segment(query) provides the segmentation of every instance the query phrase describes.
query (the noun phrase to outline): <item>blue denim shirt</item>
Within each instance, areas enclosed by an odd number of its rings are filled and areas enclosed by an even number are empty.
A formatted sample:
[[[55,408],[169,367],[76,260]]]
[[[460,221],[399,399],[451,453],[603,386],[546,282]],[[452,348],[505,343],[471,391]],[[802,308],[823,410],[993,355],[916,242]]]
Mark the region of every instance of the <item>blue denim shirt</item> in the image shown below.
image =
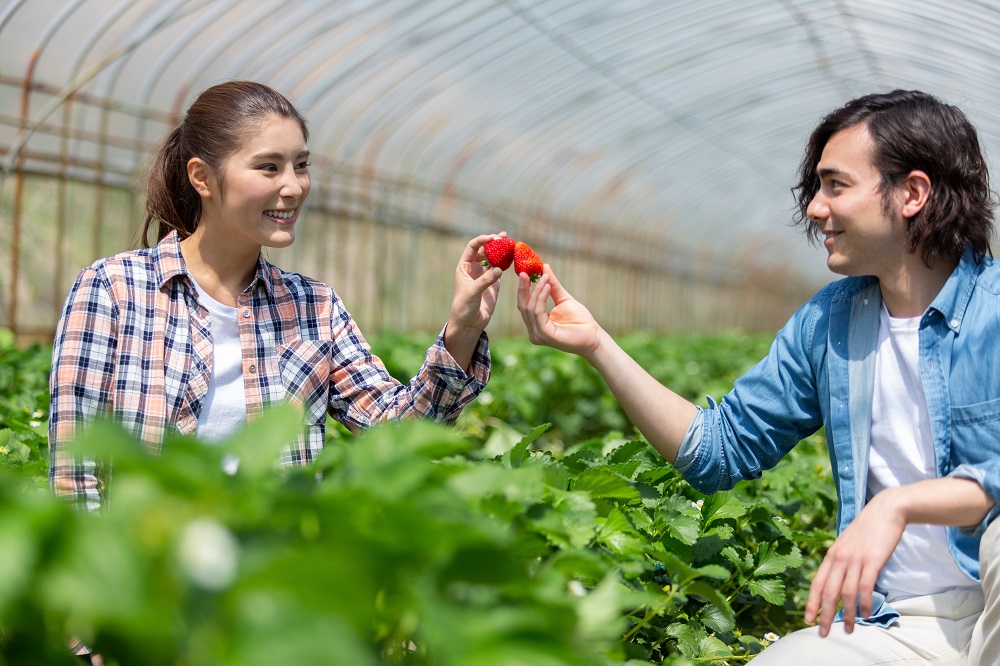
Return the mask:
[[[706,493],[729,489],[741,480],[758,478],[803,439],[825,426],[838,500],[837,527],[841,533],[865,505],[875,361],[882,294],[876,277],[851,277],[829,284],[799,309],[777,335],[766,358],[749,370],[717,405],[710,397],[708,409],[700,409],[681,445],[675,466],[695,488]],[[976,263],[969,249],[921,319],[919,333],[919,365],[933,432],[938,474],[976,480],[995,501],[1000,501],[1000,267],[989,256]],[[950,550],[961,571],[978,581],[980,535],[1000,510],[996,505],[975,529],[947,528]],[[888,626],[899,614],[877,599],[875,612],[868,622]]]

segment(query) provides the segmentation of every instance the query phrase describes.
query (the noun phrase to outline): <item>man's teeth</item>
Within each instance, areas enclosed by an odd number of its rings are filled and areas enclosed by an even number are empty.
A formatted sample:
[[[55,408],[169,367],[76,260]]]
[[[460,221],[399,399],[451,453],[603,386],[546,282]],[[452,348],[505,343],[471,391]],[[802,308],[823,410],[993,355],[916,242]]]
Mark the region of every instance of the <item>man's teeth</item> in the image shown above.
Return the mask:
[[[290,219],[294,217],[295,210],[282,211],[274,210],[265,211],[265,215],[276,218],[283,219]]]

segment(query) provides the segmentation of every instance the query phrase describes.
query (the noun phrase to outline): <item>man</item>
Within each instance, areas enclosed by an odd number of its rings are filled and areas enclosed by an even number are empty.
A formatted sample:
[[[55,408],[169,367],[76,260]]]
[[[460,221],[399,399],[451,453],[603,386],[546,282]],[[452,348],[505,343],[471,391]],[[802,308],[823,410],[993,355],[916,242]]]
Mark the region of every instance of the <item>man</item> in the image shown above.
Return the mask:
[[[838,536],[814,577],[805,611],[806,622],[820,622],[783,638],[754,659],[758,664],[1000,664],[1000,528],[993,524],[1000,485],[1000,272],[990,255],[994,199],[976,132],[962,112],[922,92],[896,91],[862,97],[829,114],[813,131],[800,170],[797,219],[812,238],[823,238],[829,269],[847,277],[827,286],[801,307],[778,334],[767,357],[739,379],[722,401],[700,409],[660,384],[633,361],[561,285],[548,266],[534,288],[520,275],[518,306],[533,342],[580,354],[600,372],[638,429],[699,490],[712,494],[775,465],[800,440],[825,426],[839,499]],[[840,601],[844,631],[830,631]]]

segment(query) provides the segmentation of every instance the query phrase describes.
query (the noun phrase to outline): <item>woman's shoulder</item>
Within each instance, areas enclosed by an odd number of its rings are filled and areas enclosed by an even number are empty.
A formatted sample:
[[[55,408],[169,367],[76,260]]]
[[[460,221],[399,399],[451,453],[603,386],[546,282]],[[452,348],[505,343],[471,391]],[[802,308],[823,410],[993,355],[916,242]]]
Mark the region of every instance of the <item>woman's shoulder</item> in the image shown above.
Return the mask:
[[[298,272],[283,269],[265,261],[265,265],[270,281],[274,287],[276,293],[283,289],[296,298],[312,298],[330,300],[337,300],[336,295],[332,287],[323,281],[304,275]]]
[[[83,272],[91,271],[112,280],[122,276],[133,276],[137,273],[152,272],[155,268],[153,248],[145,248],[124,251],[96,260],[85,268]]]

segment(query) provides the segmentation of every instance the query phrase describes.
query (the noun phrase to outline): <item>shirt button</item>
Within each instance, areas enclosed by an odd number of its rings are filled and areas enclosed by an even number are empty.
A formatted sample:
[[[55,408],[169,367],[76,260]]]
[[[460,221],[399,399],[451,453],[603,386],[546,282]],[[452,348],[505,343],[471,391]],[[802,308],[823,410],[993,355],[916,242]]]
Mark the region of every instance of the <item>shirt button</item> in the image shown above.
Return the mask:
[[[245,318],[249,318],[251,314],[249,309],[244,309],[243,312],[243,317]]]
[[[256,371],[256,366],[255,364],[251,364],[248,369],[251,373],[255,373]]]
[[[959,324],[958,320],[956,319],[952,319],[954,320],[951,320],[950,324],[952,328],[957,328]]]

